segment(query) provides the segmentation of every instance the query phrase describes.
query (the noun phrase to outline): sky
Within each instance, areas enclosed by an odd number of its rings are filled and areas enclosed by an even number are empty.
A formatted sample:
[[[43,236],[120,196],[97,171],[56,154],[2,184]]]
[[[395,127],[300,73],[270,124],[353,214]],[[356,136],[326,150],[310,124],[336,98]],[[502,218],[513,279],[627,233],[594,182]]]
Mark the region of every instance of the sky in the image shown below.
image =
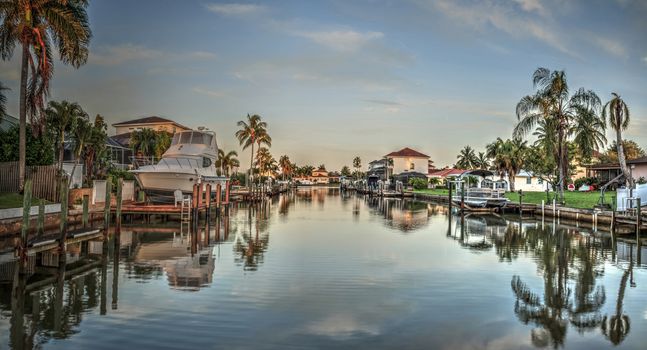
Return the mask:
[[[50,99],[78,101],[91,116],[102,114],[110,124],[149,115],[164,116],[191,127],[204,126],[217,132],[220,148],[237,150],[244,168],[248,162],[249,150],[242,151],[235,137],[236,123],[248,114],[259,114],[268,123],[273,142],[271,151],[276,158],[286,153],[297,164],[325,165],[330,170],[338,170],[359,155],[364,163],[408,146],[429,155],[438,167],[454,164],[459,150],[468,144],[480,151],[497,137],[509,138],[516,121],[515,107],[520,98],[533,92],[531,74],[539,67],[565,71],[571,88],[593,89],[605,102],[613,91],[619,93],[630,107],[632,122],[626,134],[647,149],[647,6],[647,2],[638,0],[582,0],[574,1],[540,0],[474,1],[432,0],[363,0],[226,2],[157,0],[93,0],[88,8],[93,35],[88,63],[77,70],[56,61]],[[0,80],[12,89],[8,94],[8,112],[17,116],[19,72],[17,57],[0,64]]]

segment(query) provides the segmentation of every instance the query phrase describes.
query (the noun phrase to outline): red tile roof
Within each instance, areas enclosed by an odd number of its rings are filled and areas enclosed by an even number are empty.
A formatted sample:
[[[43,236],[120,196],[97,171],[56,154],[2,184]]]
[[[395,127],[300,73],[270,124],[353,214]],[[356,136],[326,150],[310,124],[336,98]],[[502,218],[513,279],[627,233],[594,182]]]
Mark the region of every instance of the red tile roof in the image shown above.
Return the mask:
[[[466,171],[466,170],[450,168],[445,168],[447,169],[442,169],[433,171],[428,174],[431,176],[435,176],[445,178],[443,177],[452,176],[456,176],[460,175]]]
[[[410,148],[406,147],[398,151],[389,153],[384,157],[412,157],[429,158],[429,156],[414,150]]]

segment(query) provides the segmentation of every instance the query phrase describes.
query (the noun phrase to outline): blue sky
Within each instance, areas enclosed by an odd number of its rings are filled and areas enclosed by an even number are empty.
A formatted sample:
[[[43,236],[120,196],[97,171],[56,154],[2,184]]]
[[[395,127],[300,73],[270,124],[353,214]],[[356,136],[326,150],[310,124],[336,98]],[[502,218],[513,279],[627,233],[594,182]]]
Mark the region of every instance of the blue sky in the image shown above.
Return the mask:
[[[531,73],[538,67],[566,70],[572,90],[583,86],[597,92],[606,101],[612,91],[620,93],[632,109],[632,125],[627,134],[647,148],[647,70],[647,2],[624,0],[557,1],[549,0],[470,1],[433,0],[283,1],[249,2],[95,0],[88,8],[94,36],[88,63],[78,70],[57,63],[51,98],[78,101],[92,116],[100,112],[111,123],[148,115],[165,116],[192,127],[205,126],[217,131],[220,146],[226,149],[239,149],[233,135],[237,122],[248,113],[259,113],[268,123],[274,142],[271,152],[277,157],[286,153],[299,164],[326,164],[330,170],[351,164],[355,154],[367,162],[389,152],[408,146],[430,155],[437,166],[452,165],[460,148],[468,143],[479,150],[497,137],[509,138],[516,119],[513,108],[521,97],[532,92]],[[14,90],[9,95],[9,113],[17,114],[18,67],[16,59],[0,64],[0,80]],[[239,153],[244,165],[249,156],[247,151]]]

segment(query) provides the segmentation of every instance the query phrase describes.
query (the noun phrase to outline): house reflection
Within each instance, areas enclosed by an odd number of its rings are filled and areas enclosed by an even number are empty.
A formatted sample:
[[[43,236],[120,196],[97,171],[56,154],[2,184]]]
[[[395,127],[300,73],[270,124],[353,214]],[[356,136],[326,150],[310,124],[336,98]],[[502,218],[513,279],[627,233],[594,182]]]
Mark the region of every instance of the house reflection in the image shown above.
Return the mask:
[[[431,213],[438,209],[435,205],[422,202],[412,201],[404,199],[368,197],[366,200],[369,207],[373,209],[372,213],[381,216],[384,220],[384,224],[388,227],[407,233],[415,231],[427,226]]]

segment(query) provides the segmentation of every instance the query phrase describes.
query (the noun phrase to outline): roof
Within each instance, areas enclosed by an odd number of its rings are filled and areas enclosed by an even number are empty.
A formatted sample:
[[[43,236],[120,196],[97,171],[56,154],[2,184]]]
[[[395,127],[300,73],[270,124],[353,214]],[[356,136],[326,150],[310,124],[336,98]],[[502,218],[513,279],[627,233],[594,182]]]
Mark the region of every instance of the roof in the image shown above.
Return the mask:
[[[634,164],[647,163],[647,156],[644,157],[636,158],[637,159],[627,160],[628,165],[629,164]]]
[[[426,158],[430,158],[429,156],[419,152],[407,147],[404,148],[398,151],[389,153],[384,157],[413,157]]]
[[[124,147],[129,147],[130,143],[131,132],[127,133],[118,134],[113,136],[108,137],[112,140],[116,142]]]
[[[620,167],[619,163],[601,163],[603,164],[599,164],[587,165],[586,168],[589,169],[619,169]]]
[[[460,175],[467,170],[449,168],[445,168],[447,169],[442,169],[433,171],[429,173],[429,176],[439,177],[456,176]]]
[[[112,137],[108,137],[106,140],[106,144],[111,147],[116,148],[122,148],[126,149],[129,147],[125,147],[119,140],[114,138],[114,136]]]
[[[172,120],[171,120],[157,116],[148,116],[150,117],[145,117],[137,119],[126,121],[121,122],[112,124],[113,127],[122,126],[132,125],[147,124],[171,123],[186,129],[191,129],[178,123]]]

